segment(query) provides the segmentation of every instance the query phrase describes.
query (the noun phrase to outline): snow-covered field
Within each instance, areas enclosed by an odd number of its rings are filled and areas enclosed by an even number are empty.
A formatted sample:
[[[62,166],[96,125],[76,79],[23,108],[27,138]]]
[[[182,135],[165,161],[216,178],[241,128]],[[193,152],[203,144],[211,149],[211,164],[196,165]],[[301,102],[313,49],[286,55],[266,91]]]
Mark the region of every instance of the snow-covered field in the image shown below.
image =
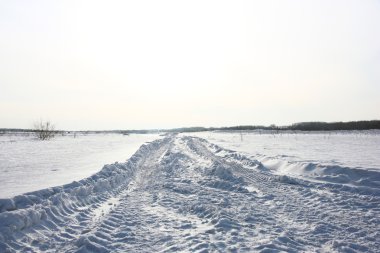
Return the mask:
[[[220,132],[171,135],[144,144],[128,161],[107,165],[99,172],[87,178],[68,184],[0,200],[0,252],[179,252],[380,252],[380,195],[379,132],[281,135],[245,133],[221,133]]]
[[[257,156],[263,156],[291,161],[299,161],[315,163],[320,163],[366,169],[380,170],[380,130],[372,130],[370,131],[339,131],[317,132],[289,132],[278,133],[271,131],[246,131],[224,132],[220,131],[195,133],[190,135],[204,138],[213,143],[232,150],[243,152],[246,154]]]
[[[12,134],[0,135],[0,198],[12,197],[19,194],[59,185],[70,183],[75,180],[79,180],[92,175],[97,172],[106,164],[113,163],[117,161],[122,162],[126,161],[143,143],[157,139],[159,135],[147,134],[135,134],[131,135],[111,134],[80,134],[64,136],[59,136],[47,141],[37,141],[33,135],[20,134]]]
[[[275,174],[292,176],[310,180],[317,180],[328,181],[332,183],[348,184],[366,187],[375,186],[380,186],[380,131],[376,130],[369,131],[346,131],[324,132],[284,132],[279,134],[272,131],[203,132],[191,134],[195,136],[206,139],[210,142],[230,150],[238,151],[245,155],[258,160]]]

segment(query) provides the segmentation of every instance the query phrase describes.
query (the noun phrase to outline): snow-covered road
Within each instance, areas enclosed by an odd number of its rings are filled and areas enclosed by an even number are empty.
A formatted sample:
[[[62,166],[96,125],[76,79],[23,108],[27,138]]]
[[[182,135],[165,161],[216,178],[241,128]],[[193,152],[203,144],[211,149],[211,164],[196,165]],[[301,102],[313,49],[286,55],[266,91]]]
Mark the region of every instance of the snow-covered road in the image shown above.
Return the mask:
[[[294,178],[284,175],[276,175],[257,160],[222,148],[196,137],[172,135],[144,145],[126,162],[105,166],[102,171],[86,179],[63,186],[51,188],[0,201],[0,252],[179,252],[279,252],[380,252],[380,186],[373,180],[368,187]]]

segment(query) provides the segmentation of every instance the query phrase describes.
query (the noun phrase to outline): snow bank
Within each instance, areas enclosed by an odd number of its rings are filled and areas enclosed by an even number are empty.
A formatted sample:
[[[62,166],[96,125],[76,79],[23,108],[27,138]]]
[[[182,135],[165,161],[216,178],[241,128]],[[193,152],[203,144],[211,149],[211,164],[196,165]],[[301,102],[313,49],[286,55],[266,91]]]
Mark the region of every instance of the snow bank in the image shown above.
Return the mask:
[[[58,222],[71,212],[74,207],[85,206],[92,203],[95,204],[102,200],[102,196],[107,194],[113,191],[117,191],[119,186],[127,185],[128,181],[132,180],[132,175],[139,166],[141,159],[149,149],[154,149],[162,141],[156,140],[151,143],[142,145],[138,151],[125,163],[117,163],[105,165],[101,171],[87,178],[64,185],[32,192],[20,195],[7,199],[0,199],[0,241],[11,238],[16,232],[37,224],[48,218],[53,221]]]
[[[16,136],[12,134],[0,135],[0,184],[2,188],[0,192],[0,198],[8,198],[25,193],[55,186],[62,185],[88,177],[97,172],[106,164],[112,163],[116,161],[123,162],[130,158],[143,143],[160,138],[157,134],[133,134],[129,135],[113,134],[77,134],[75,138],[72,136],[59,136],[47,141],[41,141],[35,140],[33,136]]]
[[[370,192],[376,192],[380,193],[380,171],[365,170],[361,169],[347,167],[343,167],[336,165],[330,165],[314,163],[289,161],[282,159],[267,157],[261,157],[257,159],[267,168],[271,170],[276,174],[290,176],[307,180],[329,182],[329,183],[345,185],[359,188],[363,190],[367,189]]]
[[[372,130],[370,131],[335,131],[313,132],[281,132],[277,134],[265,131],[220,132],[204,132],[187,134],[190,135],[200,137],[205,139],[211,143],[218,145],[222,148],[237,151],[255,157],[262,155],[268,157],[277,157],[290,161],[320,163],[331,165],[337,165],[342,167],[357,168],[365,170],[380,170],[380,130]]]
[[[380,194],[380,131],[331,132],[270,134],[247,131],[249,132],[235,133],[211,132],[190,134],[205,138],[211,142],[207,144],[215,153],[224,158],[240,161],[243,166],[269,172],[278,175],[278,180],[294,184],[304,180],[331,184],[349,190],[357,190],[369,194]]]

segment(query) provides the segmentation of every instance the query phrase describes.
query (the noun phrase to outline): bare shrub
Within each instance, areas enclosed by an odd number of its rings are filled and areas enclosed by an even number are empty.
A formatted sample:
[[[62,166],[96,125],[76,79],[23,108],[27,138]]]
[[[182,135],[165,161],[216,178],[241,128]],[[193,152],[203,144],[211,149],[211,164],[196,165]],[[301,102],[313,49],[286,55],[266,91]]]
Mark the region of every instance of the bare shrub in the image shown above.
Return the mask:
[[[37,138],[41,140],[46,140],[50,139],[54,137],[56,133],[54,125],[49,121],[44,121],[40,120],[39,122],[34,123],[34,132]]]

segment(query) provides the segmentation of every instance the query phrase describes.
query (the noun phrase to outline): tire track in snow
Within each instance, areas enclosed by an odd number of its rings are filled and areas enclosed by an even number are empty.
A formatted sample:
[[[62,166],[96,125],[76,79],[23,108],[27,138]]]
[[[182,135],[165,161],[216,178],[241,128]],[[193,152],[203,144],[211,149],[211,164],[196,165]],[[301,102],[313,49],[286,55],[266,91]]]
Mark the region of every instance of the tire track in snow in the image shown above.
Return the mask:
[[[360,195],[354,188],[351,192],[346,189],[342,191],[338,191],[328,183],[326,184],[309,182],[284,176],[271,175],[258,164],[249,169],[245,166],[247,158],[232,152],[224,152],[228,155],[214,157],[214,160],[231,168],[235,175],[243,177],[246,183],[251,183],[263,195],[261,199],[266,201],[257,200],[269,209],[265,215],[266,219],[271,217],[279,225],[282,235],[278,235],[267,244],[261,245],[255,249],[274,249],[290,251],[282,244],[292,244],[296,250],[314,251],[326,249],[328,251],[371,251],[376,252],[379,248],[378,232],[379,222],[377,216],[379,212],[379,196]],[[212,156],[216,154],[208,150],[219,150],[221,149],[198,139],[190,139],[191,142],[205,143],[210,149],[197,147],[196,151],[202,156]],[[256,216],[260,216],[260,210],[256,210]],[[247,164],[255,164],[253,160]],[[230,157],[240,158],[234,160]],[[370,247],[364,245],[371,245]]]
[[[50,195],[38,203],[0,213],[0,252],[8,252],[150,252],[154,251],[163,252],[259,252],[276,251],[299,252],[375,252],[379,250],[380,199],[378,195],[365,194],[345,188],[341,190],[329,184],[311,182],[284,176],[274,175],[259,162],[235,152],[226,150],[198,138],[173,136],[142,146],[130,160],[123,164],[116,164],[95,175],[89,183]],[[30,219],[19,226],[13,218]],[[40,218],[29,218],[36,213],[42,213]],[[8,217],[12,222],[4,222]]]

